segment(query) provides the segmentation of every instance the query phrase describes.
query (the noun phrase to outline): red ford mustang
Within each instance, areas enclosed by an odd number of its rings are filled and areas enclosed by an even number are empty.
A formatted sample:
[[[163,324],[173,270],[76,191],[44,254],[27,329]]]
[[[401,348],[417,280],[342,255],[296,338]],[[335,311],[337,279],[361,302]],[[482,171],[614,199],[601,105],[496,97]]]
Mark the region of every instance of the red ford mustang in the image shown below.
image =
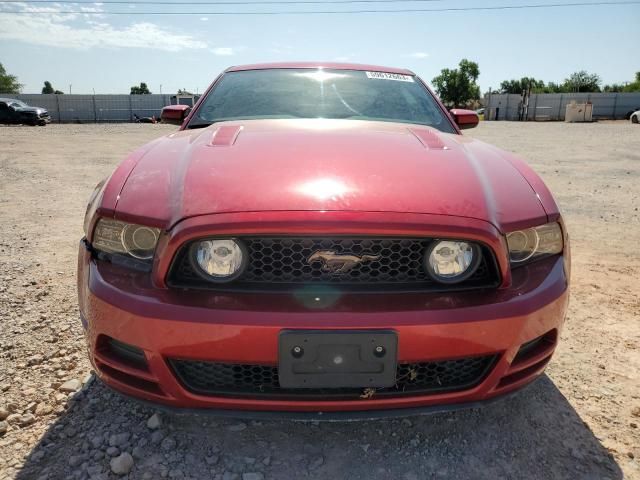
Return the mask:
[[[80,310],[93,366],[100,379],[121,393],[168,406],[261,414],[349,417],[416,413],[471,405],[518,389],[541,375],[557,344],[567,306],[570,266],[568,237],[557,206],[543,182],[520,158],[460,134],[460,129],[477,125],[475,112],[446,109],[420,79],[408,70],[362,65],[294,63],[232,67],[219,76],[182,122],[180,131],[154,141],[133,152],[91,195],[79,257],[78,285]]]

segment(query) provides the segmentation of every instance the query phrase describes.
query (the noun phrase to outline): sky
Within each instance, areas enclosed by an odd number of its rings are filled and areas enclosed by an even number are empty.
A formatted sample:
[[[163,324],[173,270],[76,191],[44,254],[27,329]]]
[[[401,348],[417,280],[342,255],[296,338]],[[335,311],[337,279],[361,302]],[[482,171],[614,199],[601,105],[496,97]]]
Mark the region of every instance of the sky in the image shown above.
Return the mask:
[[[462,57],[476,61],[480,68],[479,83],[483,92],[497,88],[502,80],[531,76],[547,81],[560,82],[572,72],[583,69],[599,75],[605,84],[631,81],[640,67],[637,35],[640,22],[640,1],[634,4],[474,11],[439,11],[398,13],[308,14],[313,11],[432,9],[564,3],[575,3],[581,0],[396,0],[392,3],[331,3],[325,0],[312,4],[269,4],[264,0],[251,0],[265,4],[240,5],[241,0],[211,0],[205,5],[186,4],[178,5],[131,3],[52,3],[8,2],[0,0],[0,63],[24,85],[22,93],[40,93],[44,80],[50,81],[56,89],[74,93],[128,93],[132,85],[146,82],[153,93],[174,93],[181,88],[200,93],[229,65],[279,61],[331,61],[374,64],[409,68],[428,82],[444,68],[455,68]],[[216,15],[212,12],[272,12],[293,11],[301,13],[281,15]],[[167,15],[149,15],[148,12],[167,12]],[[55,13],[63,10],[83,13]],[[124,12],[116,16],[107,12]]]

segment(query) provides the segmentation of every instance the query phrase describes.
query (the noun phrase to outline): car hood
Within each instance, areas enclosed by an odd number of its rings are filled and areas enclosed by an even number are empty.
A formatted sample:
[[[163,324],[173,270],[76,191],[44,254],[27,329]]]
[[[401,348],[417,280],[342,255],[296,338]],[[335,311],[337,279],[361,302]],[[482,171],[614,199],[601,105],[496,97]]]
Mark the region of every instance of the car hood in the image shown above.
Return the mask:
[[[43,108],[27,106],[28,107],[20,107],[16,108],[17,113],[18,112],[25,113],[34,113],[39,115],[39,114],[47,112],[47,110]]]
[[[122,188],[116,207],[116,214],[145,218],[168,228],[184,218],[213,213],[264,211],[367,211],[441,214],[485,220],[502,229],[529,220],[546,218],[546,214],[535,191],[509,160],[509,154],[489,145],[462,135],[447,134],[425,126],[352,120],[320,120],[254,120],[219,123],[205,129],[181,131],[156,141],[136,163]]]

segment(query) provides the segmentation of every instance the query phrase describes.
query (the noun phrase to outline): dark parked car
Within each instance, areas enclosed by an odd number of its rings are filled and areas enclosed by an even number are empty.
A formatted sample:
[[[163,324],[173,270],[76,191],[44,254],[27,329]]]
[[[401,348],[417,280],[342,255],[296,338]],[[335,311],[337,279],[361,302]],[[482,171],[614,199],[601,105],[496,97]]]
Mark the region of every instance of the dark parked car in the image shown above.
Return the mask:
[[[30,106],[20,100],[8,98],[0,98],[0,124],[14,124],[45,125],[51,122],[51,117],[47,110],[43,108]]]

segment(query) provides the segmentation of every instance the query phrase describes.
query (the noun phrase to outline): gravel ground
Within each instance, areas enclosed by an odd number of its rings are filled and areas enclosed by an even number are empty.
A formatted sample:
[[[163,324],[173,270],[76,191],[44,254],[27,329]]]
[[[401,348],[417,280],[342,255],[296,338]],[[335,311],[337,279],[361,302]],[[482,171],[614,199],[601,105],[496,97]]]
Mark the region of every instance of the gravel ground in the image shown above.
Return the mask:
[[[0,127],[0,440],[0,479],[239,479],[246,480],[304,478],[402,479],[441,478],[584,478],[595,479],[640,478],[640,254],[636,248],[640,241],[640,127],[622,123],[574,124],[490,122],[468,133],[524,156],[547,181],[563,209],[572,238],[573,276],[571,308],[559,349],[544,377],[517,395],[479,409],[414,418],[352,423],[295,423],[280,421],[241,421],[204,416],[160,414],[112,392],[91,377],[76,305],[75,264],[86,200],[94,185],[136,146],[174,129],[163,125],[51,125],[45,128]]]

